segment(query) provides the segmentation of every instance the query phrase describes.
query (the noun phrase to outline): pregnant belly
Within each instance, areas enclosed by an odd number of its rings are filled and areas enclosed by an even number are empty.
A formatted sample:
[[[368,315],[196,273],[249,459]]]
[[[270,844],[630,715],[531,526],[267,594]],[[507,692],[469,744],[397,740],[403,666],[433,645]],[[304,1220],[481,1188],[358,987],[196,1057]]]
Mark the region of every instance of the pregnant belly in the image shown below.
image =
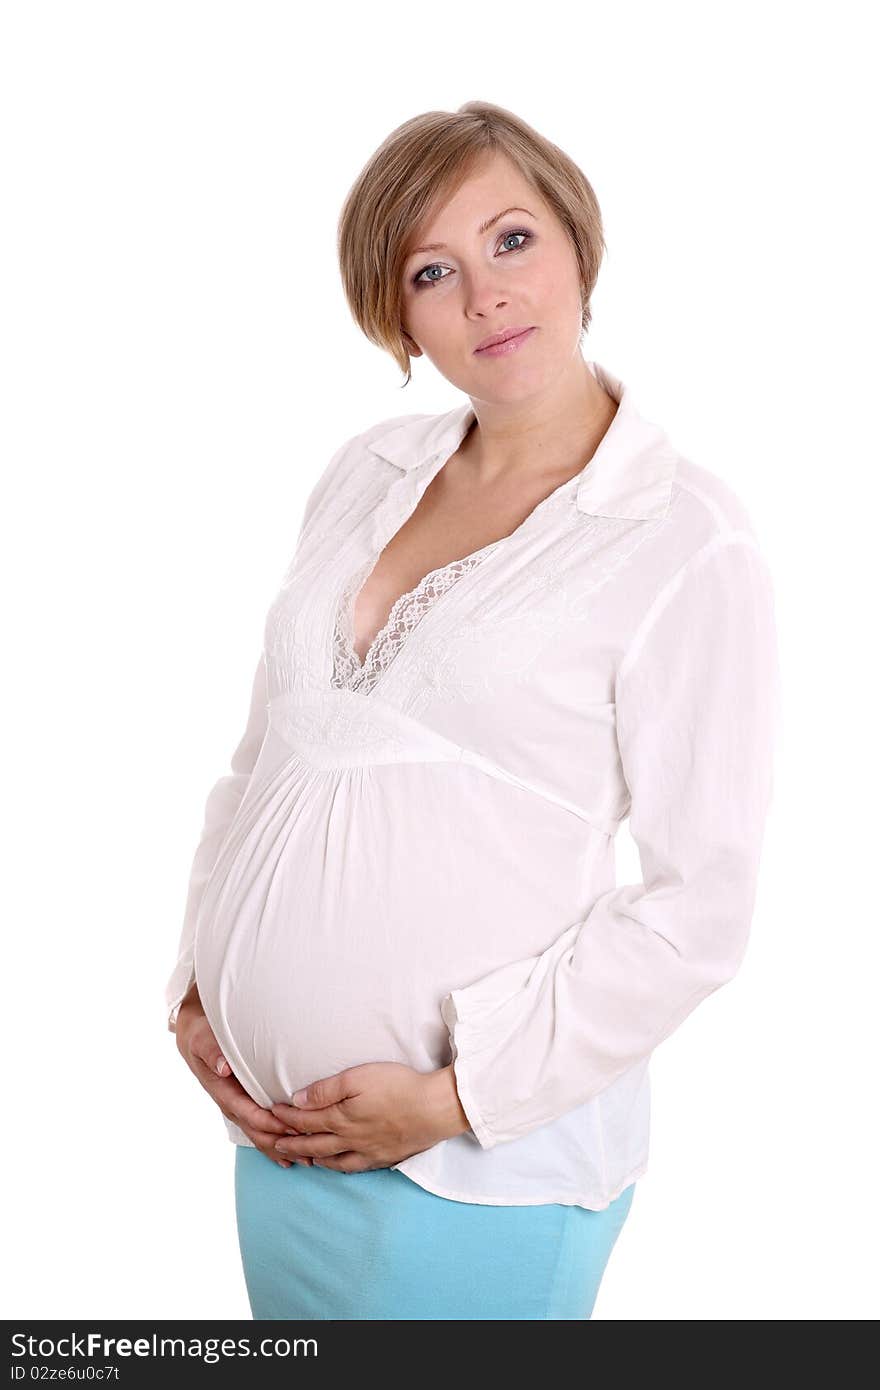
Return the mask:
[[[467,804],[482,773],[453,765],[400,764],[321,770],[294,759],[249,797],[232,827],[204,893],[196,934],[195,967],[202,1004],[222,1050],[244,1088],[262,1106],[290,1098],[295,1089],[350,1066],[372,1061],[397,1061],[427,1072],[451,1061],[448,1032],[438,1010],[442,997],[502,964],[545,949],[578,913],[579,857],[573,827],[524,792],[497,781],[482,787],[472,818]]]

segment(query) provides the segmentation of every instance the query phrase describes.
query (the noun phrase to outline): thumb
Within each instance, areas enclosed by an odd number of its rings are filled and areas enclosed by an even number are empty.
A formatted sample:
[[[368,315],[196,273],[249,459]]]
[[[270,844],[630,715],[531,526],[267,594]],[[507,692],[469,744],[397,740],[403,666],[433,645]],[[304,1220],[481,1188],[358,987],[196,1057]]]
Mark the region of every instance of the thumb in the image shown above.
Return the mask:
[[[197,1053],[200,1058],[213,1072],[222,1077],[227,1077],[231,1075],[231,1069],[227,1060],[223,1054],[212,1033],[205,1041]]]
[[[295,1092],[291,1098],[291,1103],[298,1108],[323,1108],[342,1101],[350,1094],[347,1072],[344,1071],[315,1081]]]

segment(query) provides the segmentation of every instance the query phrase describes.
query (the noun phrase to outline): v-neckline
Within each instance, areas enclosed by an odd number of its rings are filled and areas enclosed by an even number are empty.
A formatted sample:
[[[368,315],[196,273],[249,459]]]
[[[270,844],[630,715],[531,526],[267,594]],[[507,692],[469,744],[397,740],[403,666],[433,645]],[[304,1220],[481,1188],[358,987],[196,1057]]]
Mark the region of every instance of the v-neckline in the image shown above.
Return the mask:
[[[393,630],[402,611],[413,602],[441,575],[457,566],[467,566],[460,578],[476,565],[477,561],[499,546],[507,537],[502,537],[488,543],[464,556],[454,559],[427,572],[416,585],[399,595],[392,605],[385,622],[373,637],[362,660],[355,646],[355,616],[358,599],[368,579],[378,563],[387,545],[382,550],[367,572],[358,580],[356,589],[339,606],[338,617],[345,619],[340,625],[341,636],[345,644],[347,657],[352,661],[356,673],[359,677],[371,666],[374,655],[389,632]],[[434,601],[440,602],[448,589]],[[453,588],[458,581],[454,580],[448,587]]]
[[[490,542],[465,556],[429,571],[417,584],[396,599],[385,622],[372,639],[362,663],[354,647],[354,613],[358,597],[387,547],[414,514],[425,491],[458,450],[470,429],[474,417],[472,412],[464,418],[461,436],[444,452],[430,457],[418,468],[395,479],[373,515],[370,553],[354,572],[349,572],[341,588],[334,585],[334,595],[325,645],[325,679],[334,688],[336,633],[343,617],[342,633],[348,650],[358,663],[356,670],[360,673],[366,666],[380,638],[386,633],[395,614],[433,577],[452,566],[487,552],[505,549],[516,542],[551,506],[579,484],[590,461],[577,473],[565,480],[539,501],[513,531]],[[419,630],[458,585],[458,580],[435,601],[418,626]],[[384,679],[411,640],[410,637],[387,667],[381,670],[364,698]],[[416,498],[403,508],[397,502],[413,488],[414,483],[416,487]],[[394,516],[390,532],[384,520],[389,512]],[[429,469],[427,477],[419,477],[425,467]],[[460,577],[465,578],[472,569]]]

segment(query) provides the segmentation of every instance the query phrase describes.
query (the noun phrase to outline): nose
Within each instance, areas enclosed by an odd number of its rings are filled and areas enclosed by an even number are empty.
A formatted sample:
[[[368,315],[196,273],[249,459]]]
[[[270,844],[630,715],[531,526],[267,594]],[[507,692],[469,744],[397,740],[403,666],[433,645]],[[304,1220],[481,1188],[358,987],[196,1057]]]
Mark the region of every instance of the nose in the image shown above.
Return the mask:
[[[466,312],[473,317],[494,319],[498,313],[506,308],[508,300],[503,288],[499,286],[490,270],[476,276],[471,276],[467,283],[466,294]]]

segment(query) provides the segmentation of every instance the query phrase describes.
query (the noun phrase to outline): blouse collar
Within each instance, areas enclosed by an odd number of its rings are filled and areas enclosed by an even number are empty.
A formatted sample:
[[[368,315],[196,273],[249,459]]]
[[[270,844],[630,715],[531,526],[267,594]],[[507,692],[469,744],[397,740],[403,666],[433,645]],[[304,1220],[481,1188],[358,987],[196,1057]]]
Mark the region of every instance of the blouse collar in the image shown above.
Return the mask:
[[[677,454],[663,428],[641,415],[626,385],[597,362],[586,363],[602,386],[618,401],[618,411],[583,472],[576,496],[578,510],[588,515],[624,519],[655,519],[664,517],[668,509],[675,472]],[[404,470],[412,469],[441,452],[453,453],[476,416],[469,400],[445,413],[410,417],[369,443],[368,449]]]

